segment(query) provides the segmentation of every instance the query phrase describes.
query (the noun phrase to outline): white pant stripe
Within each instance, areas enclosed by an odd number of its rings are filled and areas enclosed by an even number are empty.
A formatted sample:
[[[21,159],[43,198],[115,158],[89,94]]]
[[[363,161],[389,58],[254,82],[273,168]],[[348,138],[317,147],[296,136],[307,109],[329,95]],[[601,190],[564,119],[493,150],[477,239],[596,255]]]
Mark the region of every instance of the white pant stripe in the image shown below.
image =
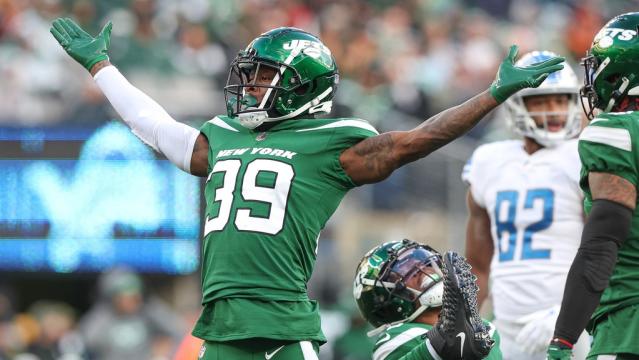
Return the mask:
[[[317,355],[313,348],[312,343],[309,341],[302,341],[301,340],[300,345],[303,355],[303,359],[306,360],[319,360]]]

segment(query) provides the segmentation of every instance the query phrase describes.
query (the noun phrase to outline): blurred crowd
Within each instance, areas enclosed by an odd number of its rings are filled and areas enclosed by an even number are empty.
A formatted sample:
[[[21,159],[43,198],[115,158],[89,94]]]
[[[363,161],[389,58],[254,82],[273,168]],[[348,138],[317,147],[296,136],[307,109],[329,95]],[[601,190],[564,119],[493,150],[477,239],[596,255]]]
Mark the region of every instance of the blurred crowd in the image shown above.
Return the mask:
[[[72,17],[91,34],[96,34],[109,19],[114,23],[110,54],[112,60],[131,81],[161,103],[179,120],[198,124],[225,110],[222,90],[226,80],[228,65],[239,49],[263,31],[280,26],[295,26],[319,35],[332,51],[338,63],[342,80],[338,90],[335,115],[362,117],[384,130],[408,127],[433,113],[464,100],[489,86],[509,44],[518,43],[521,53],[538,48],[549,49],[566,56],[573,65],[584,54],[595,31],[611,16],[636,7],[637,1],[606,0],[564,1],[524,0],[305,0],[183,0],[126,0],[104,1],[74,0],[0,0],[0,125],[31,126],[60,123],[96,123],[115,116],[87,74],[65,54],[49,33],[50,24],[57,16]]]
[[[65,54],[49,32],[51,21],[58,17],[71,17],[90,33],[95,35],[108,20],[114,22],[110,52],[111,61],[136,85],[163,105],[177,119],[197,126],[214,115],[225,112],[223,91],[230,61],[249,41],[264,31],[279,26],[295,26],[319,35],[336,57],[341,76],[333,116],[356,116],[369,120],[381,130],[410,128],[430,115],[466,99],[488,87],[510,43],[519,44],[521,53],[536,49],[552,50],[566,57],[576,70],[580,58],[584,55],[595,32],[613,15],[637,9],[638,0],[241,0],[103,0],[0,0],[0,126],[94,125],[117,117],[86,72]],[[174,303],[168,305],[144,287],[143,278],[121,269],[103,275],[97,285],[98,297],[86,312],[64,302],[45,299],[29,304],[21,303],[12,289],[0,287],[0,360],[97,359],[195,359],[200,342],[188,335],[199,310],[177,311]],[[322,305],[323,326],[330,340],[322,349],[321,359],[370,359],[370,340],[365,335],[367,328],[354,309],[353,302],[336,297],[343,289],[335,289],[334,274],[319,271],[310,287]],[[423,174],[410,176],[401,171],[374,192],[372,207],[386,208],[395,203],[383,193],[398,199],[398,190],[389,186],[415,189],[409,196],[420,199],[416,206],[423,209],[425,201],[415,193],[427,193],[424,183],[438,190],[451,180],[432,168],[446,168],[433,156],[433,167],[417,169],[443,178],[425,182]],[[336,257],[328,240],[321,243],[318,268],[335,268],[334,263],[321,264]],[[490,122],[484,122],[470,134],[476,138],[486,137]],[[439,201],[427,200],[439,207],[452,197]],[[451,171],[456,179],[460,172]]]
[[[194,337],[189,333],[200,313],[198,289],[185,284],[196,279],[197,275],[170,280],[180,295],[179,301],[169,302],[166,296],[161,296],[157,286],[148,286],[149,276],[136,273],[124,267],[117,267],[98,276],[94,287],[88,286],[80,297],[85,299],[74,299],[72,293],[65,297],[40,291],[39,300],[29,303],[20,298],[28,285],[17,282],[0,283],[0,360],[112,360],[135,359],[158,360],[196,360],[203,341]],[[340,297],[336,282],[328,279],[335,276],[336,267],[333,241],[325,239],[320,247],[320,258],[318,265],[323,268],[332,268],[332,271],[323,271],[310,282],[311,296],[321,302],[322,327],[330,342],[322,347],[320,360],[346,360],[369,359],[373,343],[366,335],[370,328],[359,313],[349,291],[344,291],[348,296]],[[85,311],[72,304],[73,300],[88,300],[91,305]],[[53,274],[50,281],[56,281]]]
[[[117,268],[101,276],[97,287],[98,295],[95,302],[87,312],[82,314],[66,303],[58,300],[47,300],[45,295],[22,312],[17,311],[17,295],[9,286],[0,288],[0,359],[32,360],[129,359],[168,359],[170,354],[174,353],[179,341],[187,332],[186,318],[180,316],[169,306],[158,298],[145,292],[141,278],[137,274],[122,268]]]

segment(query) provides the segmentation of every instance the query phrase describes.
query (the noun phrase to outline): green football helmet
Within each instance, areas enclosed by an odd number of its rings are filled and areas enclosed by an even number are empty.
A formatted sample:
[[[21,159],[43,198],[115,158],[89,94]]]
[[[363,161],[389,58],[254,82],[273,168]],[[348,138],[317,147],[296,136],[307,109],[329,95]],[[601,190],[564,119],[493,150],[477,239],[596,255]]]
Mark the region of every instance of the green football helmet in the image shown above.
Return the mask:
[[[595,36],[591,47],[585,58],[581,59],[585,70],[584,85],[581,89],[582,105],[589,119],[594,118],[594,109],[605,112],[610,112],[624,101],[627,96],[639,96],[639,12],[619,15],[608,22]]]
[[[228,116],[237,117],[245,127],[253,129],[265,122],[277,121],[322,113],[327,113],[331,111],[333,96],[339,80],[338,70],[334,59],[330,51],[316,36],[296,28],[282,27],[266,32],[252,41],[246,49],[242,50],[232,62],[226,86],[224,90]],[[274,71],[274,76],[270,84],[256,84],[257,75],[263,67]],[[265,92],[263,99],[258,103],[257,99],[246,91],[250,88],[263,88]]]
[[[392,325],[411,321],[429,308],[442,306],[443,287],[442,256],[429,246],[405,239],[402,241],[388,242],[374,248],[363,257],[357,269],[353,285],[353,293],[360,311],[365,319],[378,329],[371,331],[371,336]],[[412,278],[423,274],[420,284],[417,288],[408,286]]]

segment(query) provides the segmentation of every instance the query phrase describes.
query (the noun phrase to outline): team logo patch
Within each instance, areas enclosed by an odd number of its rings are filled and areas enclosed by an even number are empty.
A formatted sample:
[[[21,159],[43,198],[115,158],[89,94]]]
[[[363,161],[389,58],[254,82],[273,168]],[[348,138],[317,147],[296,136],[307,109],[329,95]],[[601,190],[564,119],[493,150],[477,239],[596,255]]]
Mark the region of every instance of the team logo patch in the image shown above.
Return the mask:
[[[263,132],[259,133],[256,137],[256,141],[261,141],[265,140],[267,136],[266,132]]]

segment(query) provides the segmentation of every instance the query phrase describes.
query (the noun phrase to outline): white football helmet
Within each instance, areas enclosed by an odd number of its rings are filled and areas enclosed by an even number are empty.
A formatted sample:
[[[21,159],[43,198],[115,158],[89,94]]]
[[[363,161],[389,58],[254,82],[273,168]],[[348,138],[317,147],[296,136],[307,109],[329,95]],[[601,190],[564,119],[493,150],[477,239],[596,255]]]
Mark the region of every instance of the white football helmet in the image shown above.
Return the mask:
[[[581,109],[579,105],[579,84],[574,71],[568,64],[564,64],[564,69],[550,74],[546,80],[537,88],[526,88],[516,93],[505,101],[509,122],[514,132],[522,136],[531,138],[541,145],[547,147],[553,147],[564,141],[576,137],[581,131]],[[551,95],[554,94],[569,94],[569,103],[567,111],[562,113],[545,111],[529,112],[524,103],[524,97],[539,95]],[[524,55],[516,62],[516,66],[527,66],[547,60],[558,55],[549,51],[534,51]],[[566,121],[562,130],[552,132],[548,130],[547,117],[551,115],[566,115]],[[542,117],[544,121],[543,126],[538,126],[532,116]]]

